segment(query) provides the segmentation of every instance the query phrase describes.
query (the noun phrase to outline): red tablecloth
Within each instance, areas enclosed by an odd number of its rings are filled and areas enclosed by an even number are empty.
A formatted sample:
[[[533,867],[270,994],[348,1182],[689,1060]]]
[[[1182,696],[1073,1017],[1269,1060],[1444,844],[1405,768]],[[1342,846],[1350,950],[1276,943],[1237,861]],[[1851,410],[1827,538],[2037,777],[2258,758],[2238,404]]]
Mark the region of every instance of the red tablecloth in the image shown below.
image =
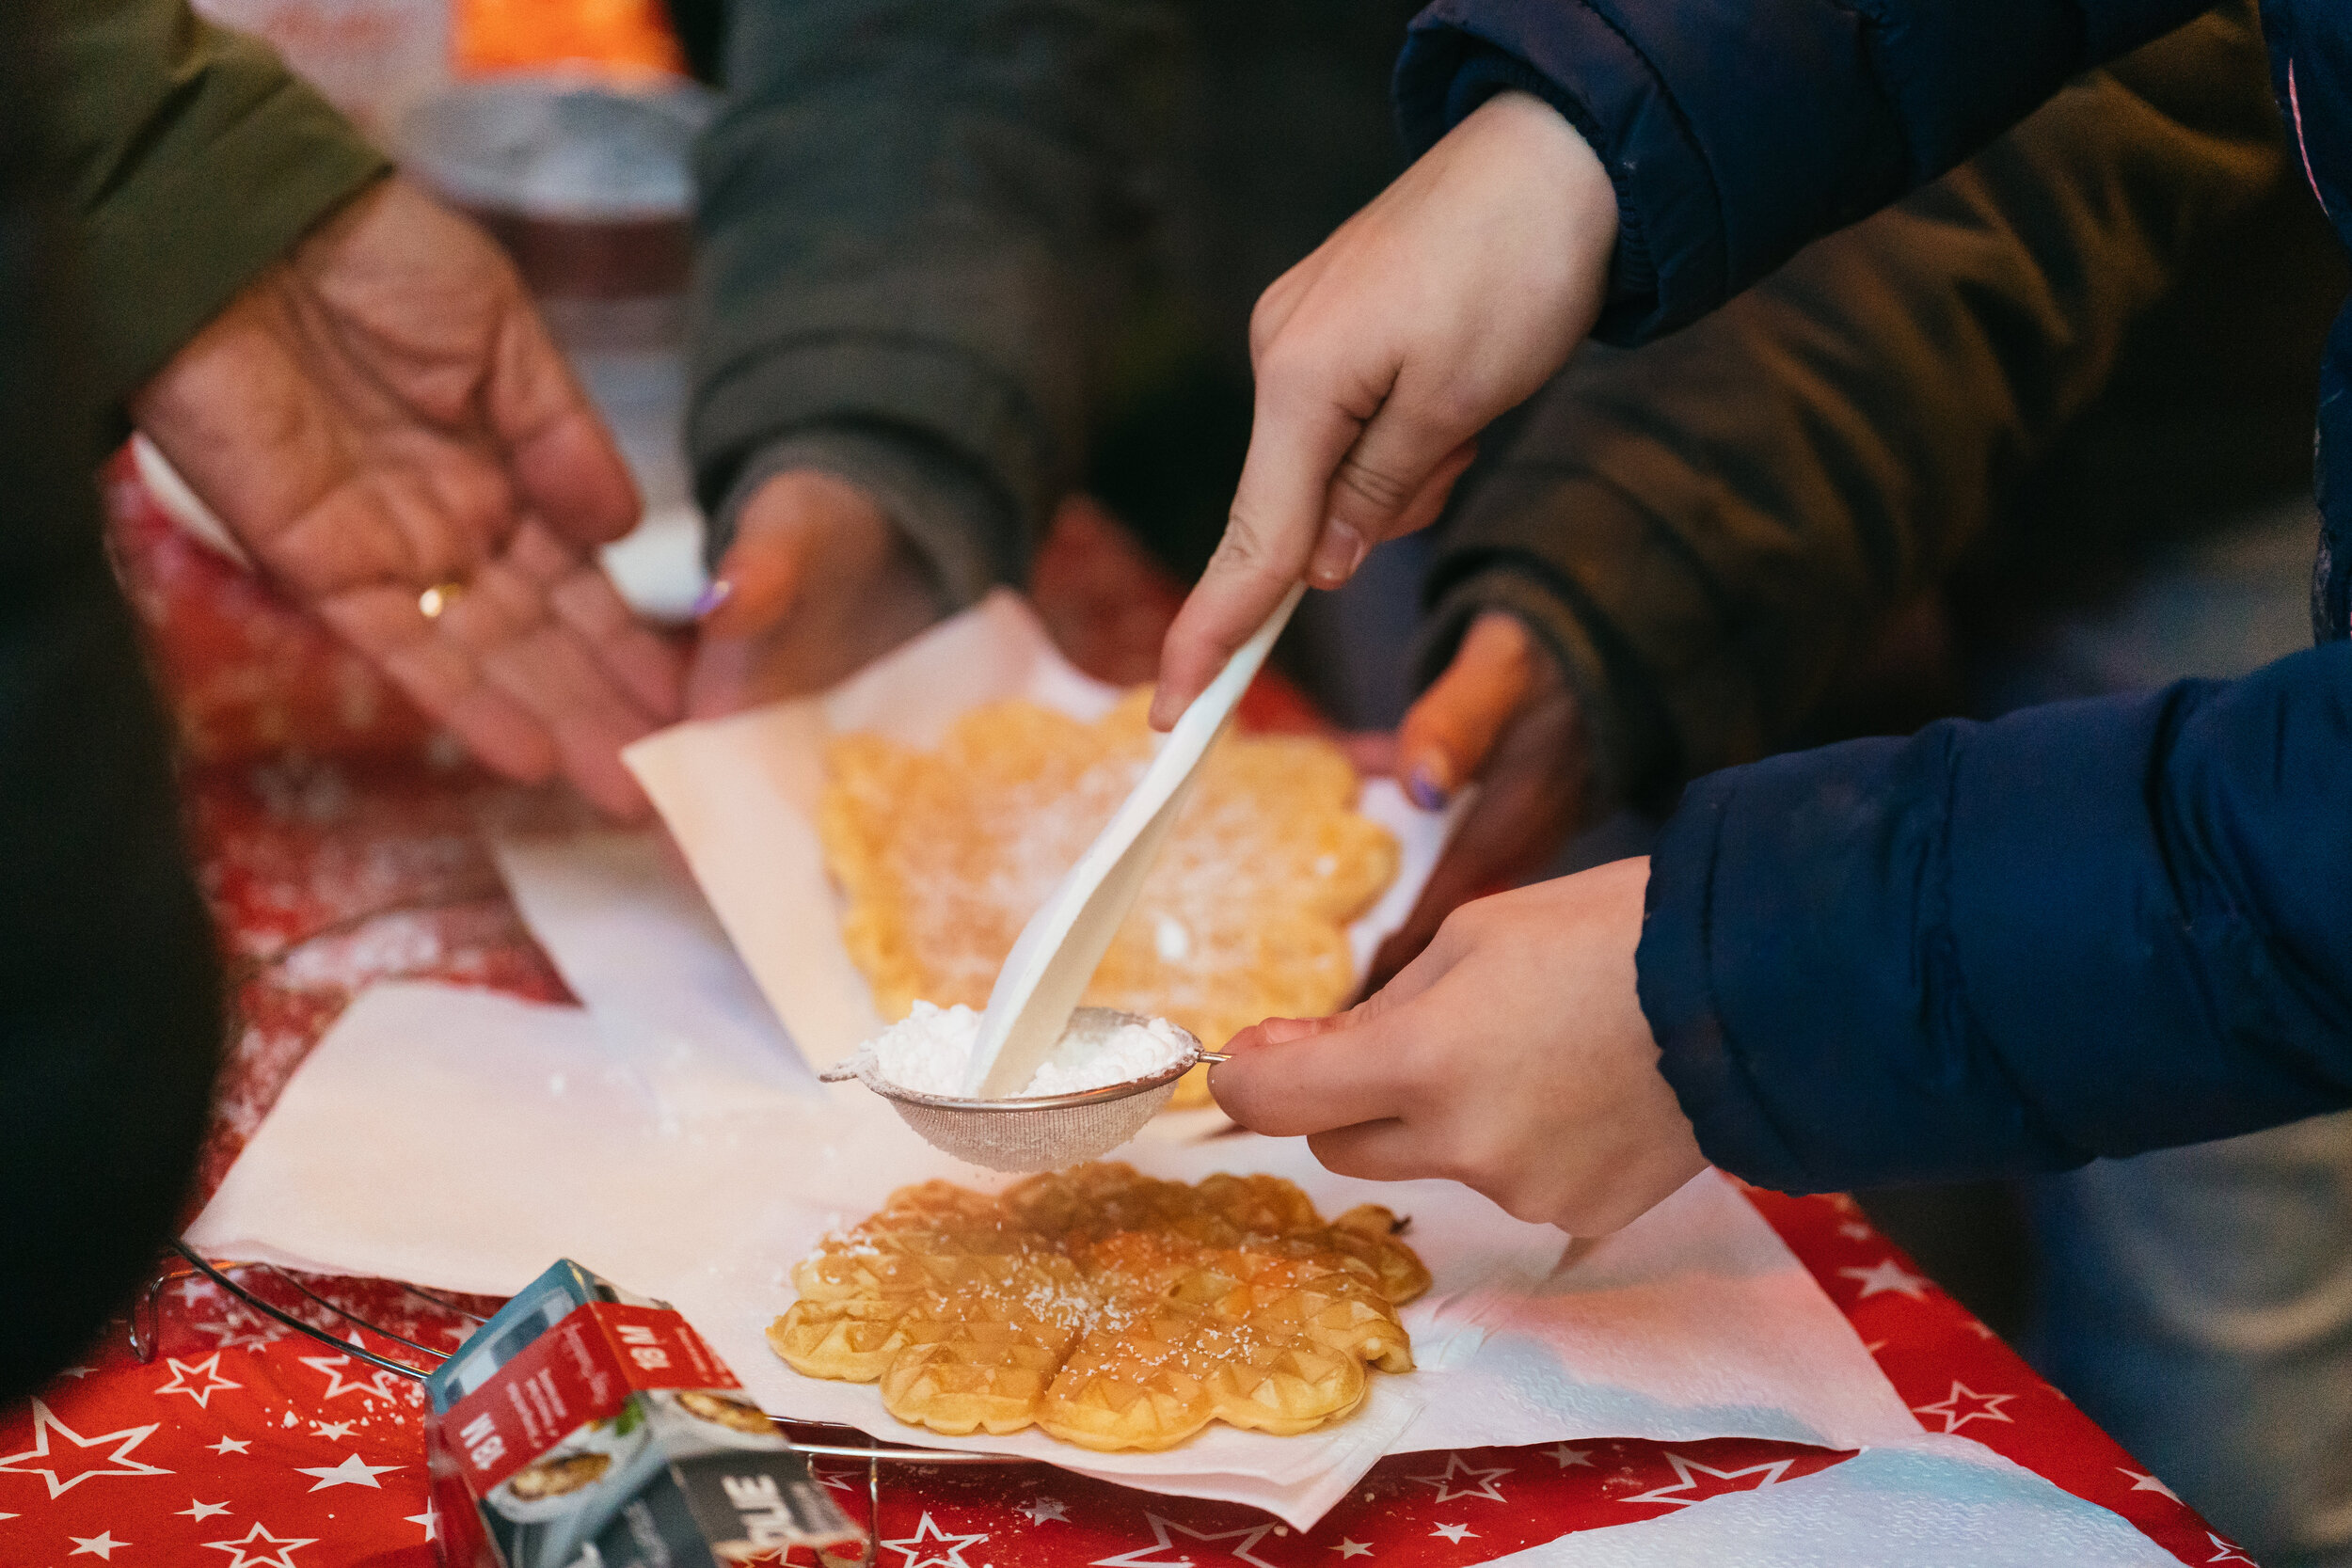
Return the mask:
[[[479,834],[485,819],[564,820],[580,809],[560,795],[499,787],[437,752],[426,727],[369,673],[254,584],[174,531],[117,470],[118,553],[151,628],[188,754],[192,831],[238,980],[240,1021],[200,1185],[210,1191],[294,1069],[358,987],[385,975],[426,976],[561,1001],[567,993],[503,896]],[[141,1363],[118,1329],[30,1406],[0,1417],[0,1562],[209,1563],[214,1568],[423,1568],[432,1561],[417,1386],[253,1315],[206,1281],[164,1290],[155,1358]],[[878,1525],[884,1568],[1156,1568],[1371,1563],[1447,1568],[1488,1560],[1573,1531],[1623,1524],[1824,1469],[1849,1456],[1796,1444],[1724,1440],[1696,1443],[1608,1441],[1403,1456],[1385,1461],[1310,1534],[1246,1509],[1141,1494],[1036,1465],[892,1471]],[[1975,1437],[2080,1497],[2114,1510],[2189,1564],[2247,1560],[1872,1229],[1849,1199],[1750,1196],[1841,1309],[1927,1429]],[[1145,674],[1174,591],[1097,515],[1066,513],[1041,567],[1037,594],[1049,626],[1080,664],[1116,679]],[[464,1319],[383,1281],[310,1281],[367,1321],[426,1345],[453,1345]],[[1295,698],[1272,687],[1252,702],[1260,723],[1307,722]],[[866,1514],[862,1471],[819,1465],[853,1514]]]

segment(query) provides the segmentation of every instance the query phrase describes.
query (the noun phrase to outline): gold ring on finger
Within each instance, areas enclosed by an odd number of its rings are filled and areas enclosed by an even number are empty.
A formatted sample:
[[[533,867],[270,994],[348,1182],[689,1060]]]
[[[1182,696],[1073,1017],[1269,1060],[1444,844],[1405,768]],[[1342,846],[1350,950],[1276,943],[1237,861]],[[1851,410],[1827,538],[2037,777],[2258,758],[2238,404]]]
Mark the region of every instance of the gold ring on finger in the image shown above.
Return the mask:
[[[468,585],[460,581],[449,580],[433,585],[421,593],[418,599],[418,609],[427,620],[437,620],[468,593]]]

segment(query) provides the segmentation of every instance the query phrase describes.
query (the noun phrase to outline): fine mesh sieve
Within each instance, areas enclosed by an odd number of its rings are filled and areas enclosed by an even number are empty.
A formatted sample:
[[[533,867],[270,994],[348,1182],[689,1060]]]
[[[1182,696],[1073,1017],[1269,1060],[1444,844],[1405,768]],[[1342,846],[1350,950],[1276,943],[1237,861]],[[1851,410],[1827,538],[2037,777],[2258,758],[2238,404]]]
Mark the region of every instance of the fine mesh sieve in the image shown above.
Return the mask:
[[[898,1086],[882,1078],[869,1052],[821,1073],[826,1082],[858,1081],[891,1102],[901,1118],[930,1145],[968,1163],[1005,1172],[1037,1172],[1096,1158],[1132,1138],[1169,1100],[1182,1074],[1200,1062],[1225,1060],[1222,1054],[1201,1051],[1196,1038],[1185,1033],[1191,1050],[1175,1064],[1151,1076],[1074,1093],[1030,1099],[982,1100],[934,1096]],[[1140,1015],[1103,1007],[1079,1007],[1061,1038],[1104,1037],[1120,1025],[1149,1022]]]

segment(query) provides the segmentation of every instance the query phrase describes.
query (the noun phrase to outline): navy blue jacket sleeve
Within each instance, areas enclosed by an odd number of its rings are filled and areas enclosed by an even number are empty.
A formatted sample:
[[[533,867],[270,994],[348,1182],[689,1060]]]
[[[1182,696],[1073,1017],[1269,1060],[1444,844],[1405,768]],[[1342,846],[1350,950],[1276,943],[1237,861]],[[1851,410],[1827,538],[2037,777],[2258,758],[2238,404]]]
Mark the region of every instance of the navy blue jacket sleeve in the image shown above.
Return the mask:
[[[1626,343],[1685,325],[1768,273],[1809,241],[1867,215],[1954,166],[2059,88],[2068,78],[2185,24],[2212,0],[1437,0],[1415,21],[1396,75],[1401,126],[1418,153],[1495,92],[1516,87],[1546,98],[1578,128],[1610,170],[1619,200],[1620,236],[1610,301],[1597,336]]]
[[[1905,740],[1860,741],[1729,769],[1694,784],[1656,847],[1639,962],[1642,1003],[1661,1045],[1661,1063],[1711,1160],[1756,1183],[1794,1191],[2052,1170],[2107,1156],[2235,1134],[2352,1103],[2352,643],[2296,654],[2238,682],[2186,682],[2154,693],[2030,708],[1988,724],[1947,721]]]

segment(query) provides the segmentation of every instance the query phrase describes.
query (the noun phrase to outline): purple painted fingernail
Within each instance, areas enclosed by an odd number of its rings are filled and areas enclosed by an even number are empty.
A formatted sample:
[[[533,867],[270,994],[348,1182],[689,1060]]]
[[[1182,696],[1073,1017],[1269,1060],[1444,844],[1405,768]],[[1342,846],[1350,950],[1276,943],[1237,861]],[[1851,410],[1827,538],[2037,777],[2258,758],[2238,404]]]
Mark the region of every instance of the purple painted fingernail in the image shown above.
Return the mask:
[[[1424,811],[1434,812],[1443,809],[1448,794],[1436,768],[1427,762],[1414,766],[1406,782],[1406,792],[1413,804]]]
[[[710,581],[691,604],[691,617],[698,620],[710,614],[730,598],[735,587],[730,579],[720,578]]]

